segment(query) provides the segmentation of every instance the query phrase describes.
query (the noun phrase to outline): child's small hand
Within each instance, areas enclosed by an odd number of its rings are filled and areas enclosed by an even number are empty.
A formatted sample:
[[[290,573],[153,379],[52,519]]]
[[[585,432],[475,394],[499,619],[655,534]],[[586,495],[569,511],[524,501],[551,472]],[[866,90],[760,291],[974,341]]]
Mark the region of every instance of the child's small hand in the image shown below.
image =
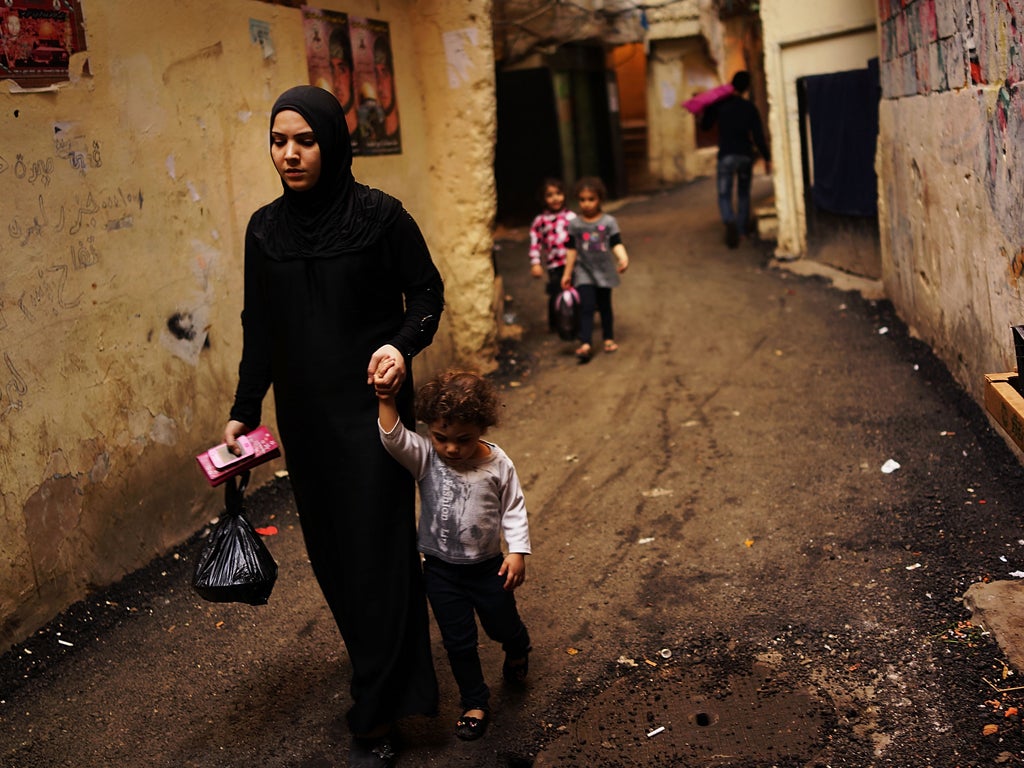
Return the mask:
[[[617,271],[618,273],[622,273],[626,271],[629,265],[629,259],[628,255],[623,255],[618,258]]]
[[[387,373],[398,364],[392,356],[387,356],[380,359],[373,377],[373,383],[377,397],[383,399],[391,397],[392,395],[393,384],[388,379]]]
[[[396,396],[400,390],[406,377],[405,361],[400,351],[392,345],[385,344],[373,353],[367,368],[367,384],[373,386],[378,396]]]
[[[500,569],[497,575],[505,577],[504,591],[513,591],[524,583],[526,575],[525,556],[519,553],[511,553],[506,556]]]
[[[532,264],[531,267],[531,273],[532,277],[537,278],[541,278],[544,272],[543,267],[539,264]]]

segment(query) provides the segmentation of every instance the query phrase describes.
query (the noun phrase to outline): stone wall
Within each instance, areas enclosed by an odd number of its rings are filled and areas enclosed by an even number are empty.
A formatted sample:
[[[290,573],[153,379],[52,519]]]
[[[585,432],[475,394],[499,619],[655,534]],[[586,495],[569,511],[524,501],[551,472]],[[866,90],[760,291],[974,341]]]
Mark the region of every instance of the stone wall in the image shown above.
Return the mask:
[[[86,50],[71,55],[69,81],[35,89],[0,82],[0,196],[4,200],[0,243],[0,527],[0,651],[97,586],[108,584],[186,539],[219,509],[222,496],[206,487],[192,457],[218,440],[231,401],[239,356],[243,233],[250,212],[281,192],[268,152],[268,111],[281,90],[309,81],[301,10],[257,1],[88,0],[82,4]],[[398,196],[418,221],[447,282],[448,309],[436,342],[419,360],[419,374],[452,362],[488,370],[493,367],[495,282],[492,265],[494,99],[492,38],[488,3],[397,0],[333,0],[322,7],[389,23],[402,131],[402,153],[355,158],[356,178]]]
[[[1024,256],[1024,204],[1018,172],[1024,159],[1024,105],[1020,85],[1023,43],[1021,5],[992,0],[916,0],[901,3],[885,0],[879,3],[882,99],[878,158],[881,241],[885,289],[904,321],[930,345],[974,399],[983,400],[983,374],[1016,369],[1009,326],[1024,323],[1020,281]]]

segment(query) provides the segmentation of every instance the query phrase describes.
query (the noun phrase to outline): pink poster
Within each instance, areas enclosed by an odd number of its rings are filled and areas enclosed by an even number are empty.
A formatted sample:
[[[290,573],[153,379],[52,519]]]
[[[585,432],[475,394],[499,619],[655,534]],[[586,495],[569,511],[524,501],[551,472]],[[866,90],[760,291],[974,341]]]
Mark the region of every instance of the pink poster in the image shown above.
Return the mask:
[[[345,111],[354,155],[401,154],[400,120],[394,81],[393,57],[388,23],[341,13],[304,7],[303,12],[309,83],[332,91]]]

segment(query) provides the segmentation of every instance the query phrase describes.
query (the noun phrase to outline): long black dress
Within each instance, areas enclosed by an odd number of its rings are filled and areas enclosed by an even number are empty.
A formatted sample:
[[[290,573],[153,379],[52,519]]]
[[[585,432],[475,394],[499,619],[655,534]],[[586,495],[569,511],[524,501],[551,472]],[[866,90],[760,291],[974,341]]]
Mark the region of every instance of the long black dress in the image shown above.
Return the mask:
[[[410,370],[397,400],[403,422],[413,426],[411,357],[431,341],[443,306],[443,285],[415,221],[392,197],[346,181],[342,190],[353,197],[344,214],[373,219],[368,235],[365,222],[344,222],[349,247],[319,248],[324,237],[336,237],[338,226],[322,226],[311,247],[282,246],[288,225],[281,223],[300,206],[338,205],[334,195],[318,199],[286,194],[254,214],[246,231],[242,361],[232,418],[251,426],[259,424],[262,399],[272,383],[278,425],[310,562],[345,643],[352,666],[350,729],[358,735],[410,714],[436,714],[438,693],[430,649],[427,612],[415,539],[413,478],[381,447],[377,426],[377,400],[365,374],[372,353],[389,342],[402,351]],[[339,155],[350,180],[346,158],[347,134],[336,147],[328,138],[333,108],[314,94],[311,107],[302,99],[283,107],[303,111],[323,150],[324,168],[319,185],[330,182],[332,165]]]

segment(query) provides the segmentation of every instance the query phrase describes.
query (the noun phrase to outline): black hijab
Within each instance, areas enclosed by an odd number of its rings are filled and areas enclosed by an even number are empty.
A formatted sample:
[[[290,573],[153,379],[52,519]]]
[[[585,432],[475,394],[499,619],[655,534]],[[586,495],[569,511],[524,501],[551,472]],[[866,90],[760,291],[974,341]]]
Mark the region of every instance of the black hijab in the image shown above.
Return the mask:
[[[363,250],[377,242],[385,230],[402,211],[401,203],[389,195],[356,182],[352,174],[352,157],[351,142],[343,109],[333,94],[319,87],[303,85],[286,90],[276,101],[271,111],[270,126],[280,111],[291,110],[301,115],[311,127],[321,152],[321,174],[316,184],[307,191],[293,191],[282,181],[283,195],[260,210],[253,216],[253,233],[264,243],[268,257],[279,261],[303,258],[328,258]]]

